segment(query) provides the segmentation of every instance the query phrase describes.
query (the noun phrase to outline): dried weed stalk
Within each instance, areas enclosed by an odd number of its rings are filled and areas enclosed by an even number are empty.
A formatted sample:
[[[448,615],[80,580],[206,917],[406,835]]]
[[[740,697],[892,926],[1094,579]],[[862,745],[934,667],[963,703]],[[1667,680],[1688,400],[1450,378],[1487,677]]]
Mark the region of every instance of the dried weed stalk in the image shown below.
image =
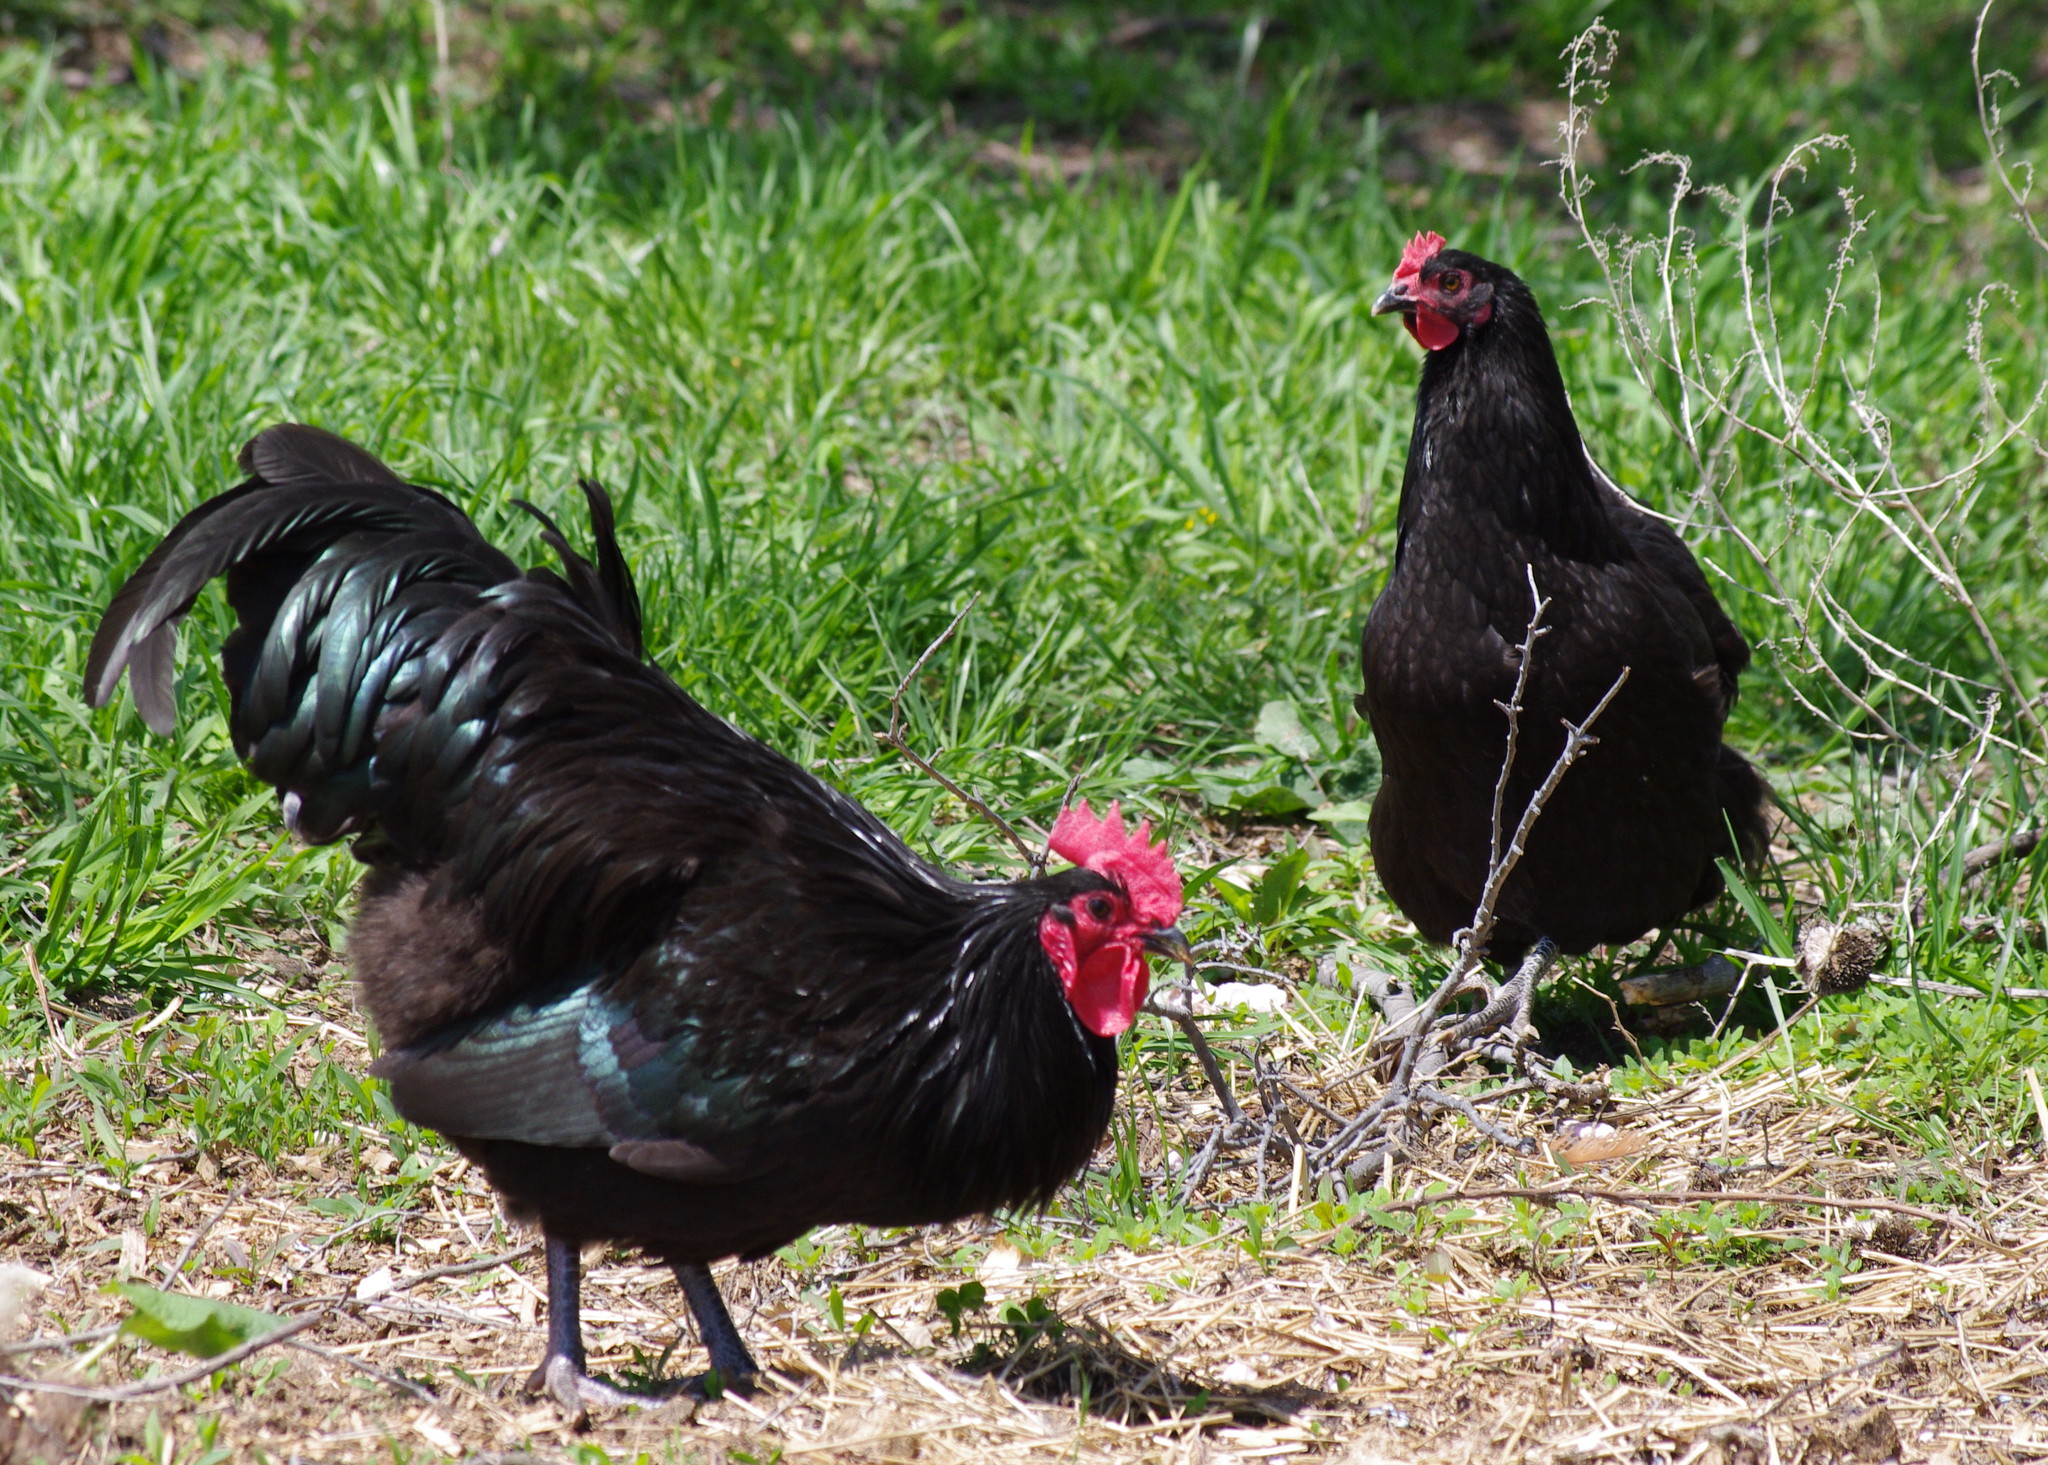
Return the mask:
[[[2048,399],[2048,378],[2036,378],[2023,402],[1999,377],[1988,339],[1992,307],[2015,291],[1996,281],[1977,292],[1961,344],[1975,377],[1976,410],[1947,443],[1896,430],[1893,412],[1876,395],[1884,322],[1878,276],[1857,254],[1872,220],[1848,184],[1836,187],[1835,247],[1815,311],[1780,295],[1776,283],[1797,216],[1809,214],[1808,177],[1826,166],[1853,175],[1856,155],[1842,135],[1813,136],[1791,149],[1764,182],[1759,224],[1754,201],[1694,177],[1692,159],[1672,151],[1645,156],[1626,170],[1666,169],[1672,177],[1661,230],[1595,225],[1587,205],[1596,183],[1583,169],[1586,145],[1617,53],[1616,33],[1595,22],[1566,51],[1569,112],[1562,128],[1561,197],[1602,274],[1605,292],[1591,301],[1612,313],[1634,378],[1685,448],[1695,485],[1682,515],[1732,538],[1753,568],[1744,588],[1766,605],[1784,632],[1767,643],[1790,694],[1823,725],[1911,761],[1904,791],[1933,817],[1900,881],[1899,906],[1907,927],[1934,848],[1965,809],[1981,813],[1985,760],[1996,756],[2019,770],[2029,804],[2038,798],[2048,743],[2042,708],[2015,674],[2002,633],[1959,560],[1986,485],[1985,470],[2015,449],[2048,461],[2036,424]],[[1905,573],[1923,576],[1961,615],[1974,650],[1951,665],[1901,645],[1856,608],[1875,554],[1888,554]],[[2031,240],[2048,251],[2028,208],[2032,168],[2010,162],[1997,98],[2012,76],[1982,69],[1981,47],[1988,2],[1978,16],[1972,71],[1991,168]],[[1740,447],[1762,443],[1777,475],[1766,484],[1746,480]],[[1758,494],[1776,490],[1782,512],[1767,521],[1754,512]],[[1720,289],[1738,287],[1733,329]],[[1814,486],[1833,510],[1815,512]]]
[[[1508,831],[1508,796],[1520,745],[1526,691],[1549,605],[1529,568],[1532,611],[1518,652],[1516,682],[1509,701],[1498,704],[1506,719],[1505,748],[1492,803],[1488,869],[1472,924],[1454,935],[1455,962],[1446,978],[1420,1006],[1382,978],[1368,987],[1390,1024],[1375,1046],[1392,1056],[1392,1073],[1382,1094],[1310,1154],[1309,1165],[1317,1177],[1342,1173],[1354,1185],[1373,1183],[1392,1156],[1409,1148],[1439,1111],[1460,1114],[1479,1133],[1521,1153],[1531,1152],[1533,1144],[1484,1118],[1471,1100],[1436,1087],[1431,1081],[1460,1058],[1476,1054],[1506,1062],[1519,1074],[1523,1085],[1569,1101],[1597,1102],[1605,1087],[1560,1081],[1531,1046],[1530,1010],[1537,985],[1556,959],[1556,946],[1546,938],[1538,941],[1507,983],[1495,983],[1480,969],[1494,930],[1498,900],[1525,852],[1531,832],[1570,767],[1599,741],[1589,732],[1630,677],[1626,665],[1592,709],[1578,723],[1566,722],[1566,743]],[[1485,1000],[1477,1013],[1454,1011],[1452,1003],[1475,992]]]
[[[1263,1112],[1254,1119],[1226,1101],[1225,1120],[1191,1158],[1179,1186],[1185,1204],[1229,1149],[1251,1151],[1228,1164],[1250,1167],[1263,1195],[1271,1189],[1270,1160],[1286,1158],[1290,1195],[1298,1196],[1304,1184],[1331,1181],[1362,1188],[1379,1182],[1396,1156],[1416,1154],[1434,1119],[1445,1113],[1461,1116],[1478,1134],[1521,1155],[1534,1154],[1534,1142],[1482,1114],[1479,1105],[1533,1091],[1567,1103],[1598,1104],[1607,1096],[1604,1084],[1563,1081],[1532,1047],[1531,1002],[1558,952],[1547,938],[1537,943],[1508,982],[1496,983],[1481,970],[1496,922],[1497,903],[1525,852],[1532,831],[1569,769],[1599,741],[1590,731],[1630,677],[1627,666],[1579,722],[1565,721],[1566,743],[1523,808],[1512,812],[1508,797],[1520,748],[1526,694],[1549,604],[1529,571],[1532,610],[1519,651],[1516,683],[1508,701],[1497,703],[1506,721],[1503,759],[1494,792],[1487,873],[1471,925],[1456,934],[1452,970],[1423,1002],[1382,974],[1365,974],[1365,990],[1388,1021],[1372,1045],[1382,1085],[1361,1103],[1355,1095],[1366,1072],[1290,1076],[1269,1068],[1259,1053],[1251,1061]],[[1478,1096],[1454,1093],[1437,1082],[1456,1063],[1480,1057],[1506,1064],[1516,1079]],[[1466,1012],[1456,1004],[1474,994],[1482,1000],[1478,1011]],[[1227,1096],[1227,1086],[1206,1060],[1212,1084]]]

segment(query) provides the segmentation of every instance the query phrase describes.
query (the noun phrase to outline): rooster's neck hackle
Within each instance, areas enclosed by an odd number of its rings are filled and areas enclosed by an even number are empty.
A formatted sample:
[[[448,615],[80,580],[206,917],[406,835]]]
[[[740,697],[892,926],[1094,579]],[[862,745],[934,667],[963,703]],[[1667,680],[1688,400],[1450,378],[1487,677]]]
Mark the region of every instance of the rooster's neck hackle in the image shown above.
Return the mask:
[[[1086,1031],[1069,1005],[1038,935],[1039,920],[1054,903],[1101,882],[1087,871],[1067,871],[1055,876],[1012,884],[969,886],[950,978],[899,1025],[891,1057],[877,1067],[889,1072],[896,1128],[905,1150],[922,1157],[917,1183],[932,1214],[954,1215],[1006,1206],[1043,1204],[1088,1156],[1114,1102],[1117,1042]],[[1085,1111],[1086,1122],[1070,1125],[1046,1123],[1048,1114]]]

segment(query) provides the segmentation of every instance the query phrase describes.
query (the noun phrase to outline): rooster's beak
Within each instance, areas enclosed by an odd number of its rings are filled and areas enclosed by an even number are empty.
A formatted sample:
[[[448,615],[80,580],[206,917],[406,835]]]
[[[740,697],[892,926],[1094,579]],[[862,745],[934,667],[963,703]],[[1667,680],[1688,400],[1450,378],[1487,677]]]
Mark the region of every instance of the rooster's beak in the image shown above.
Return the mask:
[[[1190,968],[1195,965],[1195,957],[1185,935],[1174,925],[1146,933],[1141,939],[1146,948],[1152,953],[1177,961]]]
[[[1404,312],[1414,307],[1415,302],[1403,284],[1397,282],[1389,286],[1375,301],[1371,309],[1371,314],[1375,316],[1398,312]]]

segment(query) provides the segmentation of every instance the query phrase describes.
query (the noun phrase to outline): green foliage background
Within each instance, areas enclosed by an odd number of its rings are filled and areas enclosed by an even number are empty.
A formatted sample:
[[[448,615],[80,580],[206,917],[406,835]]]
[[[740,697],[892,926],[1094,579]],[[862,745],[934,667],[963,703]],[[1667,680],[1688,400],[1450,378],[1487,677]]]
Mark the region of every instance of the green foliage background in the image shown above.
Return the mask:
[[[282,416],[322,422],[451,493],[518,554],[541,552],[514,495],[574,520],[572,479],[591,472],[619,493],[657,655],[704,702],[845,786],[942,858],[996,864],[1002,848],[938,789],[874,747],[898,680],[971,595],[977,608],[906,701],[915,743],[1006,811],[1048,820],[1070,780],[1168,818],[1344,803],[1370,785],[1352,702],[1356,628],[1386,568],[1416,364],[1406,337],[1364,313],[1409,232],[1427,226],[1518,267],[1546,301],[1583,425],[1610,469],[1652,504],[1683,508],[1689,467],[1628,368],[1547,172],[1519,150],[1557,109],[1558,51],[1595,11],[1561,3],[1187,5],[619,4],[449,6],[413,5],[12,5],[0,13],[0,495],[0,1034],[11,1075],[5,1129],[28,1144],[53,1107],[89,1093],[109,1140],[171,1117],[268,1152],[305,1126],[385,1123],[377,1095],[330,1064],[305,1080],[279,1020],[237,1026],[249,953],[337,936],[353,871],[344,851],[294,851],[228,747],[211,653],[227,623],[212,595],[186,625],[178,736],[150,739],[125,703],[92,713],[78,700],[83,648],[111,590],[182,511],[232,480],[238,444]],[[1740,194],[1805,135],[1844,132],[1856,171],[1805,180],[1785,221],[1775,289],[1789,312],[1816,313],[1839,232],[1831,190],[1851,182],[1873,222],[1857,248],[1885,308],[1857,383],[1896,415],[1911,463],[1966,441],[1979,387],[1963,350],[1978,292],[1995,282],[1993,375],[2023,402],[2042,366],[2048,269],[1983,180],[1963,6],[1806,3],[1606,7],[1626,43],[1600,130],[1596,223],[1642,225],[1665,207],[1638,154],[1675,148]],[[1983,800],[1939,824],[1895,752],[1853,744],[1796,698],[1751,566],[1706,523],[1693,536],[1761,650],[1733,727],[1802,819],[1800,899],[1838,914],[1897,895],[1906,850],[1935,839],[1929,924],[1895,969],[1978,986],[2042,984],[2033,864],[1965,890],[1960,852],[2035,811],[2027,764],[1986,760]],[[1326,818],[1336,844],[1203,896],[1202,919],[1264,961],[1339,951],[1427,976],[1438,960],[1391,930],[1353,823]],[[1870,997],[1872,1047],[1912,1116],[1953,1108],[1959,1082],[2000,1125],[2020,1114],[2010,1070],[2043,1046],[2038,1008]],[[1954,553],[2001,627],[2025,687],[2043,686],[2041,461],[2019,445],[1990,459]],[[75,1023],[189,995],[188,1090],[143,1096],[117,1063],[56,1075],[29,960]],[[1873,534],[1854,612],[1910,656],[1988,676],[1963,617],[1910,557]],[[2016,4],[1995,12],[1986,52],[2019,79],[2007,110],[2018,152],[2038,156],[2048,13]],[[1840,512],[1782,453],[1743,446],[1744,526]],[[1446,120],[1508,138],[1471,174],[1429,141]],[[1732,321],[1740,290],[1701,214],[1710,325]],[[1756,946],[1768,939],[1730,902],[1697,938]],[[1652,1045],[1644,1074],[1719,1050]],[[1831,386],[1820,408],[1849,431],[1851,396]],[[1964,918],[1989,906],[2004,924],[1984,942]],[[1790,875],[1758,893],[1782,911]]]

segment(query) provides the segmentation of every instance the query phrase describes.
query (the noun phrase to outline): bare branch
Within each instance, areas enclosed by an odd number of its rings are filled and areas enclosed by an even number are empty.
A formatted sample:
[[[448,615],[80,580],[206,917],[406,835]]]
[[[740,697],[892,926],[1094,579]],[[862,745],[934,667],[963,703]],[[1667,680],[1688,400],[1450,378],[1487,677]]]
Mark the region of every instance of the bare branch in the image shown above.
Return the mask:
[[[1506,749],[1493,794],[1490,829],[1489,871],[1500,865],[1505,801],[1518,748],[1521,715],[1536,641],[1549,630],[1541,623],[1550,603],[1537,587],[1532,564],[1524,567],[1532,597],[1532,611],[1524,638],[1517,650],[1516,682],[1508,703],[1496,703],[1506,715],[1508,722]]]
[[[2027,830],[1975,847],[1966,853],[1963,860],[1963,878],[1970,879],[2001,863],[2027,857],[2038,847],[2043,835],[2043,828],[2037,825]]]
[[[282,1344],[326,1319],[335,1311],[336,1305],[331,1303],[190,1368],[127,1385],[110,1388],[98,1388],[54,1380],[0,1376],[0,1388],[52,1393],[102,1403],[126,1402],[177,1389],[204,1380],[219,1371],[268,1348]]]
[[[1460,964],[1477,964],[1476,952],[1483,952],[1495,921],[1495,907],[1503,887],[1523,856],[1529,836],[1548,801],[1565,774],[1583,753],[1599,742],[1589,731],[1627,682],[1632,670],[1625,665],[1592,710],[1577,724],[1565,722],[1568,740],[1522,814],[1510,843],[1489,870],[1466,953]]]
[[[980,598],[978,590],[948,626],[920,655],[903,678],[891,699],[890,725],[888,731],[876,735],[877,742],[892,749],[986,820],[1004,835],[1028,865],[1036,869],[1043,869],[1043,858],[1015,828],[981,799],[945,775],[910,747],[904,736],[903,699],[920,672],[941,647],[957,632]]]
[[[1625,978],[1619,983],[1623,1001],[1633,1006],[1669,1006],[1727,997],[1736,991],[1745,971],[1723,955],[1715,955],[1697,964]]]
[[[1505,832],[1508,793],[1519,749],[1520,719],[1548,604],[1530,569],[1532,611],[1519,652],[1515,685],[1508,701],[1498,704],[1507,720],[1502,763],[1494,792],[1489,865],[1471,926],[1455,935],[1457,957],[1443,981],[1420,1005],[1385,977],[1366,986],[1391,1022],[1380,1038],[1381,1049],[1394,1051],[1392,1072],[1381,1096],[1309,1152],[1318,1178],[1345,1168],[1354,1183],[1364,1183],[1437,1112],[1458,1113],[1495,1141],[1525,1149],[1524,1142],[1476,1114],[1469,1099],[1451,1094],[1431,1082],[1456,1056],[1493,1049],[1504,1030],[1508,1035],[1502,1055],[1523,1073],[1527,1084],[1568,1102],[1595,1101],[1605,1087],[1563,1083],[1547,1072],[1528,1050],[1529,1014],[1534,992],[1557,953],[1549,939],[1538,940],[1510,981],[1496,988],[1477,973],[1495,925],[1497,902],[1526,849],[1531,832],[1571,766],[1598,742],[1590,730],[1630,678],[1624,666],[1603,696],[1579,723],[1565,721],[1566,743],[1517,818],[1511,834]],[[1489,992],[1479,1013],[1448,1020],[1450,1005],[1476,982]]]

